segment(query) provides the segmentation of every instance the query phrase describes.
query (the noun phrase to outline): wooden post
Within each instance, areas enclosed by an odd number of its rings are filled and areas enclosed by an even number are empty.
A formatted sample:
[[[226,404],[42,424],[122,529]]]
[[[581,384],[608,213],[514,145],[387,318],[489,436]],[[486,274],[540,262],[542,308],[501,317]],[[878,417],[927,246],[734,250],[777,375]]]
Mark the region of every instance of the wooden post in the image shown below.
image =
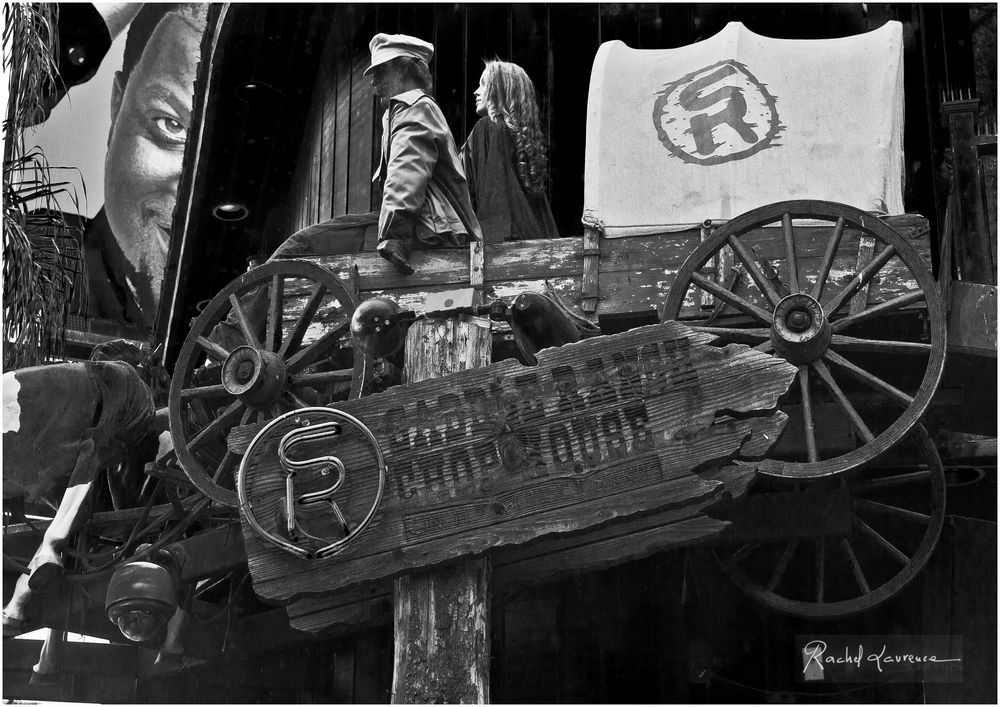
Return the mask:
[[[488,557],[467,560],[438,569],[416,572],[396,579],[394,589],[394,615],[395,637],[392,703],[484,703],[489,701],[490,629],[489,613],[490,562]],[[424,320],[412,324],[406,339],[405,369],[408,383],[438,377],[460,370],[490,364],[492,338],[489,330],[470,321],[446,320]]]
[[[957,190],[956,204],[959,210],[957,221],[960,226],[959,233],[954,235],[954,244],[963,280],[985,284],[996,284],[993,264],[995,257],[986,225],[979,170],[979,161],[976,144],[975,118],[979,100],[967,98],[943,102],[942,109],[948,124],[950,142],[954,157],[954,170],[953,189]]]

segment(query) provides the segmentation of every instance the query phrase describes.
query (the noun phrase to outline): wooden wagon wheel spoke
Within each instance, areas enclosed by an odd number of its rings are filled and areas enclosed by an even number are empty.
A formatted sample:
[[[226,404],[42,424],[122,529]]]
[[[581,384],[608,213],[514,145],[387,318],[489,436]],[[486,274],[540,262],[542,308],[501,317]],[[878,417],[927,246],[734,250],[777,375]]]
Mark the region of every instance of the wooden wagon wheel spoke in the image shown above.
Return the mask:
[[[193,449],[199,446],[204,442],[211,439],[218,434],[219,435],[231,428],[241,411],[245,409],[245,405],[242,401],[237,400],[228,407],[211,422],[194,436],[188,443],[188,447]]]
[[[240,462],[221,449],[238,419],[240,427],[267,421],[287,411],[310,405],[308,386],[327,383],[324,402],[359,396],[370,373],[366,356],[348,347],[349,321],[356,303],[340,282],[337,274],[304,260],[271,261],[234,280],[211,301],[196,320],[178,356],[170,389],[170,427],[177,459],[194,486],[211,499],[228,506],[237,505],[236,491],[225,477],[229,467]],[[300,371],[341,350],[354,357],[355,368],[330,373],[304,374]],[[221,328],[238,332],[231,351],[215,341]],[[314,342],[302,345],[308,330],[319,327],[323,332]],[[305,281],[299,293],[287,291],[286,279]],[[306,306],[290,317],[285,308],[300,305],[304,300]],[[204,351],[214,364],[203,368]],[[292,324],[283,337],[284,321]],[[222,411],[216,416],[208,407]]]
[[[796,252],[794,233],[791,214],[786,213],[782,215],[782,227],[783,231],[787,265],[787,271],[789,280],[788,285],[790,293],[797,293],[802,291],[799,285],[798,260]]]
[[[906,565],[910,559],[907,555],[900,550],[892,543],[855,514],[852,514],[851,522],[853,527],[857,528],[861,533],[872,541],[894,559],[902,565]]]
[[[815,434],[815,427],[813,415],[813,409],[809,387],[808,365],[800,365],[798,369],[798,378],[800,386],[802,403],[803,422],[807,449],[808,458],[810,462],[815,462],[819,460],[818,449]]]
[[[830,237],[820,265],[816,281],[810,295],[817,300],[821,300],[822,295],[825,287],[844,232],[845,220],[843,216],[838,217]]]
[[[790,561],[798,546],[798,541],[793,541],[787,545],[771,575],[767,586],[768,590],[773,592],[778,587],[786,572]]]
[[[862,594],[869,594],[871,591],[867,578],[858,560],[851,544],[845,537],[840,540],[840,545],[847,559],[854,580],[858,588]]]
[[[821,539],[815,542],[816,562],[816,603],[824,603],[824,598],[826,579],[826,551],[825,540]]]
[[[933,471],[929,469],[885,478],[856,481],[852,482],[849,487],[852,493],[857,494],[863,494],[920,482],[924,482],[932,478]]]
[[[724,341],[737,343],[756,344],[761,342],[769,338],[769,330],[764,328],[747,328],[747,329],[727,327],[701,326],[693,326],[689,327],[694,331],[705,333],[716,336]]]
[[[872,442],[875,437],[835,380],[827,367],[820,359],[810,363],[819,375],[822,382],[833,396],[850,421],[855,427],[866,443]]]
[[[286,361],[287,372],[294,374],[314,363],[335,344],[346,336],[350,330],[350,316],[346,320],[333,329],[325,333],[305,348],[300,350]]]
[[[247,314],[242,304],[235,294],[231,294],[229,298],[233,313],[235,314],[246,343],[256,349],[260,349],[261,345]]]
[[[852,500],[852,504],[856,508],[892,516],[919,524],[924,525],[929,525],[932,516],[922,513],[901,507],[864,499],[857,498]]]
[[[289,377],[289,385],[293,388],[305,386],[314,386],[326,383],[343,382],[352,380],[354,373],[353,369],[340,369],[322,372],[294,374]]]
[[[238,426],[243,426],[249,423],[251,419],[257,412],[253,409],[248,407],[241,418]]]
[[[924,300],[926,295],[921,291],[917,291],[898,296],[887,301],[864,309],[858,313],[846,316],[831,323],[831,328],[835,333],[851,326],[870,319],[890,313]]]
[[[731,563],[738,563],[759,547],[759,544],[751,543],[742,546],[728,558]]]
[[[897,594],[920,572],[932,554],[944,522],[945,500],[944,469],[933,443],[922,426],[916,425],[904,443],[905,449],[917,451],[928,467],[914,472],[880,468],[860,470],[860,479],[839,478],[837,486],[847,492],[844,516],[812,542],[806,542],[792,534],[765,542],[762,551],[751,555],[743,545],[737,552],[744,561],[737,565],[730,548],[722,547],[713,550],[719,565],[742,590],[758,601],[779,611],[801,617],[834,619],[852,615],[879,605]],[[889,498],[903,484],[910,486],[906,508]],[[859,492],[882,492],[878,500],[859,497]],[[796,492],[784,491],[792,504]]]
[[[284,394],[295,406],[300,407],[309,407],[309,404],[300,398],[291,391],[287,390]]]
[[[842,351],[850,351],[870,353],[904,354],[911,355],[929,355],[933,350],[933,346],[929,343],[888,340],[865,339],[836,334],[832,335],[830,345],[831,349]]]
[[[219,483],[222,477],[226,472],[231,473],[234,468],[239,457],[228,449],[217,467],[215,472],[212,477],[213,483]]]
[[[853,296],[872,279],[887,262],[897,253],[894,245],[889,245],[877,256],[853,277],[839,292],[823,305],[824,310],[832,315],[849,299]]]
[[[236,426],[241,427],[250,423],[251,419],[255,417],[257,411],[247,406]],[[212,477],[213,483],[217,483],[223,470],[223,466],[227,463],[227,459],[233,455],[227,447],[227,451]],[[232,456],[234,463],[239,460],[237,456]]]
[[[278,353],[283,358],[288,358],[300,345],[308,327],[320,305],[326,292],[326,288],[323,283],[316,283],[304,308],[300,314],[287,338],[283,342]]]
[[[855,379],[872,389],[886,394],[892,399],[906,407],[913,403],[913,398],[880,378],[858,366],[833,351],[827,351],[824,355],[824,359],[844,370]]]
[[[266,323],[265,346],[267,351],[275,351],[281,336],[281,328],[283,308],[284,280],[281,274],[275,274],[272,278],[269,290],[268,313]]]
[[[187,388],[181,391],[181,399],[185,401],[190,401],[194,399],[217,397],[229,394],[222,384],[214,384],[205,386]]]
[[[726,240],[758,288],[764,295],[772,308],[780,301],[781,296],[774,288],[758,266],[752,253],[734,234]]]
[[[189,419],[196,429],[201,428],[208,424],[214,417],[210,412],[207,407],[204,400],[199,398],[185,400]]]
[[[212,358],[220,363],[226,359],[231,353],[220,345],[208,339],[203,336],[199,335],[196,339],[197,344]]]
[[[772,319],[771,314],[698,273],[692,273],[690,280],[707,292],[724,301],[748,315],[753,317],[766,324],[770,325]]]

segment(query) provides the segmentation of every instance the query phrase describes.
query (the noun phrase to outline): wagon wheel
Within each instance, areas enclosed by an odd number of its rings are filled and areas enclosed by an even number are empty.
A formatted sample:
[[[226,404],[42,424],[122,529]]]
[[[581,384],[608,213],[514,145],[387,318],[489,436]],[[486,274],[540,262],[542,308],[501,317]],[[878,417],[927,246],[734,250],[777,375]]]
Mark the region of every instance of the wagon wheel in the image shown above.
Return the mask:
[[[235,474],[242,455],[228,446],[228,435],[234,428],[268,421],[287,411],[360,396],[371,370],[370,360],[358,349],[350,348],[350,319],[357,303],[332,272],[307,261],[287,260],[266,263],[230,283],[210,302],[192,326],[176,362],[169,392],[170,429],[177,457],[188,478],[203,494],[228,506],[236,506]]]
[[[848,490],[851,530],[846,536],[764,543],[713,549],[715,558],[728,576],[746,593],[763,604],[790,615],[810,618],[833,619],[853,615],[877,606],[899,593],[923,568],[937,544],[945,513],[945,482],[942,462],[924,427],[917,424],[902,445],[917,447],[925,465],[917,467],[877,469],[868,466],[849,480],[844,476],[810,483],[812,489],[819,483]],[[796,491],[785,491],[790,497]]]
[[[926,409],[938,385],[944,363],[946,324],[938,288],[919,254],[900,234],[876,217],[852,207],[829,202],[805,200],[781,202],[755,209],[728,222],[693,251],[680,267],[660,315],[663,320],[682,318],[696,329],[717,335],[719,343],[744,343],[781,357],[798,366],[798,378],[778,404],[790,417],[785,434],[794,429],[804,436],[804,450],[782,449],[781,439],[758,467],[764,475],[802,479],[834,475],[866,463],[893,446],[909,431]],[[827,406],[844,426],[847,443],[833,448],[828,440],[818,440],[815,425],[819,406]],[[701,274],[704,267],[728,261],[750,276],[745,286],[728,288]],[[910,290],[872,305],[867,302],[887,278],[906,285]],[[916,319],[890,316],[920,302],[926,321],[922,331],[908,331]],[[705,295],[718,301],[711,318],[691,302]],[[713,326],[720,307],[738,313],[743,322],[724,319],[728,326]],[[830,227],[806,230],[792,220],[801,218],[828,223]],[[806,246],[822,247],[823,258],[803,258]],[[924,369],[919,384],[901,360]],[[856,241],[857,249],[843,256],[841,242]],[[778,259],[776,269],[766,257]],[[720,272],[719,282],[728,279]]]

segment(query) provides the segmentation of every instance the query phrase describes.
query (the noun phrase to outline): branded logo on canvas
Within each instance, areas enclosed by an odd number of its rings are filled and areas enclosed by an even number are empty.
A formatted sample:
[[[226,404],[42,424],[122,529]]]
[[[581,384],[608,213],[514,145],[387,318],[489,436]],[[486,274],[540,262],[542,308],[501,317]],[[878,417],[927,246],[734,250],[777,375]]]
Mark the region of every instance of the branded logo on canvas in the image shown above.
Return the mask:
[[[777,138],[784,127],[780,121],[776,105],[777,100],[743,63],[727,59],[695,71],[664,87],[654,105],[652,117],[659,139],[673,155],[688,163],[711,165],[747,158],[765,149],[778,146]]]

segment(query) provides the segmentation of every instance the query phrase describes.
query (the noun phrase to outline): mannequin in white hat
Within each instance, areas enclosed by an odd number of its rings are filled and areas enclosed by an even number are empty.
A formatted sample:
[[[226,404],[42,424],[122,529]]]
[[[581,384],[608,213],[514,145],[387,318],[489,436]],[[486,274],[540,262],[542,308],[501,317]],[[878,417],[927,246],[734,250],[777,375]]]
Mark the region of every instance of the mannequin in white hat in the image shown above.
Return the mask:
[[[372,180],[382,180],[383,194],[379,218],[378,251],[402,273],[411,274],[413,270],[409,263],[410,250],[452,245],[459,246],[481,238],[480,227],[472,207],[462,161],[444,115],[429,93],[431,80],[428,63],[433,55],[433,46],[423,40],[405,35],[376,34],[371,41],[371,65],[365,72],[371,79],[374,92],[388,104],[382,119],[383,134],[380,165]]]

